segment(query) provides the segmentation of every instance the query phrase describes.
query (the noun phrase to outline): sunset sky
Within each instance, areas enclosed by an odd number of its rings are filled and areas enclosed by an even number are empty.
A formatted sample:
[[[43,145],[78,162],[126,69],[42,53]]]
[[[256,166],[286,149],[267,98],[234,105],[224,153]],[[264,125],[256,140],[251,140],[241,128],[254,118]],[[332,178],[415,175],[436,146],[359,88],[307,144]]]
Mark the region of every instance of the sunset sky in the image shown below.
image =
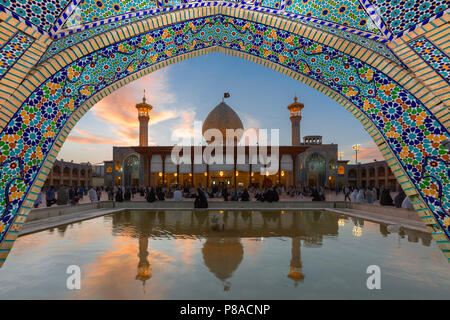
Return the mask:
[[[79,121],[67,139],[58,157],[67,161],[96,163],[112,159],[112,146],[138,145],[138,123],[135,105],[141,101],[145,88],[147,100],[154,108],[150,113],[149,134],[149,145],[174,145],[174,139],[193,135],[193,121],[203,121],[209,112],[220,102],[224,92],[230,92],[231,97],[225,100],[240,116],[245,128],[280,129],[280,145],[291,145],[289,113],[285,106],[293,102],[294,94],[305,104],[301,125],[301,136],[310,135],[323,135],[323,143],[338,143],[340,152],[344,152],[343,159],[356,160],[351,145],[358,143],[362,145],[357,159],[364,162],[383,159],[371,138],[365,131],[360,122],[335,101],[312,88],[266,67],[242,59],[215,53],[180,62],[157,71],[125,86],[99,102]]]

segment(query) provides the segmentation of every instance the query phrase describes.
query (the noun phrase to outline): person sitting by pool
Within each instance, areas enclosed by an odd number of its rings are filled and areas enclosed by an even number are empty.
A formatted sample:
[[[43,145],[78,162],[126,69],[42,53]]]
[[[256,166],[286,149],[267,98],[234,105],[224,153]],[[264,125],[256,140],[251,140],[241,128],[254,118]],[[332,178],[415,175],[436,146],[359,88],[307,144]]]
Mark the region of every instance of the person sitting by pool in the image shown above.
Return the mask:
[[[177,190],[175,190],[173,194],[174,200],[175,201],[183,201],[183,196],[182,194],[180,186],[179,188],[178,186]]]
[[[380,205],[387,206],[393,206],[394,204],[391,196],[390,193],[389,189],[385,188],[387,189],[383,189],[380,199]]]
[[[248,189],[244,189],[242,192],[240,198],[241,196],[241,201],[248,201],[250,200],[250,196],[248,191],[246,190]]]
[[[312,201],[322,201],[322,197],[321,196],[317,190],[318,189],[313,188],[315,189],[313,190],[311,196],[312,194]]]
[[[165,194],[162,189],[161,187],[157,187],[156,193],[158,198],[158,200],[163,201],[165,200]]]
[[[151,187],[148,191],[146,195],[146,201],[151,203],[156,201],[157,199],[156,200],[156,195],[154,187]]]
[[[273,202],[275,202],[279,200],[279,196],[276,190],[273,190],[275,189],[271,187],[265,192],[263,196],[263,200],[261,201],[266,201],[270,203]]]
[[[395,207],[400,208],[402,207],[403,200],[404,200],[406,196],[406,195],[402,188],[400,191],[394,199],[394,203]]]
[[[194,201],[194,208],[208,208],[208,202],[206,197],[203,191],[199,188],[197,188],[197,195]]]

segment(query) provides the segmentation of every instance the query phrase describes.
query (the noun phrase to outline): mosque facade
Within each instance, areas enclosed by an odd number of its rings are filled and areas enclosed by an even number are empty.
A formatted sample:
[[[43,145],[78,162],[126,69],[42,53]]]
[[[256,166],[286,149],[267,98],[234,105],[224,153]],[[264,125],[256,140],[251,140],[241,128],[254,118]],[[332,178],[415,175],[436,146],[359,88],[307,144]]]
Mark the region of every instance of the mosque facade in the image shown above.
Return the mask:
[[[278,146],[278,157],[272,155],[272,146],[243,143],[244,128],[239,115],[223,100],[207,116],[203,122],[202,133],[207,144],[200,146],[192,146],[178,147],[183,150],[178,154],[188,160],[177,164],[172,158],[173,146],[148,146],[148,124],[151,118],[150,111],[154,108],[144,99],[136,105],[139,123],[139,146],[113,147],[113,161],[105,161],[105,185],[140,186],[171,186],[175,185],[211,187],[215,185],[226,185],[230,187],[237,187],[281,185],[294,187],[317,186],[333,188],[337,185],[341,186],[347,184],[347,161],[338,160],[338,144],[322,144],[322,136],[305,136],[301,142],[301,126],[303,103],[297,101],[297,96],[287,108],[290,116],[292,141],[290,145]],[[216,161],[194,160],[195,153],[203,154],[215,145],[220,145],[224,153],[232,150],[233,157],[226,159],[226,155],[215,157]],[[254,158],[263,151],[278,164],[275,171]],[[221,142],[209,134],[212,130],[221,134]],[[234,136],[227,136],[227,129],[234,129]],[[239,152],[245,156],[238,159]],[[233,147],[229,146],[229,141],[233,141]],[[216,156],[213,151],[210,156]],[[184,157],[185,153],[191,156]]]

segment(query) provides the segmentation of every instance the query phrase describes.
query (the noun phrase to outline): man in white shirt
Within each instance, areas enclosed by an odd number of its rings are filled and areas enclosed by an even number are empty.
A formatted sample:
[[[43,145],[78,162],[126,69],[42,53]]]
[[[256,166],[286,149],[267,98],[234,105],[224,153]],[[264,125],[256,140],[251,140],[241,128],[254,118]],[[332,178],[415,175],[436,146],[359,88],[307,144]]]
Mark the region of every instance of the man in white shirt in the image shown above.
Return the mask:
[[[178,189],[174,191],[174,201],[183,201],[183,198],[182,193],[179,187]]]

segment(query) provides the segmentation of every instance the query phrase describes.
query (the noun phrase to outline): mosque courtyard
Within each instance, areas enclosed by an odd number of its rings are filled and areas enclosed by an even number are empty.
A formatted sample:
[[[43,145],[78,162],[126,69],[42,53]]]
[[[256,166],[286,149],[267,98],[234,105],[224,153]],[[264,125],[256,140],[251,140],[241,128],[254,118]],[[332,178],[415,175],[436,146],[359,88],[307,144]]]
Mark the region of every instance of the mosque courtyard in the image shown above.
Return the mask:
[[[0,2],[0,300],[36,299],[41,300],[173,300],[167,318],[202,316],[217,318],[246,315],[280,318],[280,300],[295,311],[295,300],[330,299],[340,300],[373,299],[450,299],[450,80],[449,3],[443,0],[225,0],[221,1],[187,0],[71,0],[25,1],[7,0]],[[214,300],[251,301],[221,307]],[[191,305],[185,300],[197,300],[205,305]]]

